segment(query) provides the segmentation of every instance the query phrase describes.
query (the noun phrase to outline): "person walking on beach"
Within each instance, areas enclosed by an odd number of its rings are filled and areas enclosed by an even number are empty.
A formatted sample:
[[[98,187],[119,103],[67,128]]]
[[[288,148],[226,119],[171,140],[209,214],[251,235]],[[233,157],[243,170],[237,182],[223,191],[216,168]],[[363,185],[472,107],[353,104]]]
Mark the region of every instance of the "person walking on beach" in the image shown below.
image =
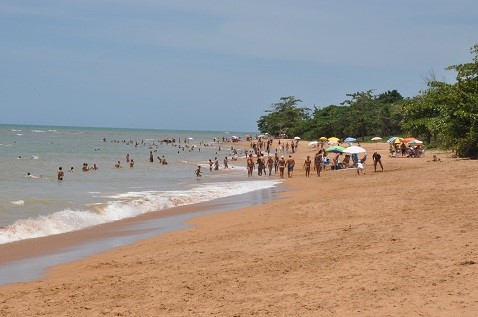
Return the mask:
[[[383,166],[381,160],[381,155],[375,151],[372,157],[374,165],[374,170],[376,173],[377,169],[377,164],[379,164],[381,168],[382,173],[383,171]]]
[[[284,171],[286,163],[285,158],[284,160],[284,156],[281,156],[281,157],[278,162],[279,170],[281,179],[282,178],[284,178]]]
[[[295,161],[290,154],[289,157],[287,161],[288,174],[288,178],[292,178],[293,168],[294,170]]]
[[[322,150],[318,150],[320,151],[315,155],[314,162],[314,167],[317,173],[317,176],[320,177],[320,175],[322,168],[322,161],[323,159]]]
[[[247,165],[248,175],[249,177],[252,176],[253,170],[255,165],[252,157],[252,154],[249,154],[249,156],[247,160]]]
[[[227,155],[224,159],[224,168],[227,169],[228,167],[228,160]]]
[[[264,163],[261,157],[262,156],[258,156],[257,158],[258,172],[258,176],[262,176],[263,172]]]
[[[58,171],[57,172],[57,179],[59,180],[63,180],[64,174],[64,172],[62,168],[63,167],[59,167]]]
[[[277,174],[278,170],[278,165],[279,157],[276,149],[276,152],[274,156],[274,166],[275,174]]]
[[[312,161],[310,160],[310,156],[307,156],[307,157],[304,163],[305,172],[305,176],[308,177],[310,177],[310,170]]]
[[[267,160],[267,167],[269,171],[269,176],[271,176],[272,169],[274,165],[274,161],[272,157],[270,155]]]

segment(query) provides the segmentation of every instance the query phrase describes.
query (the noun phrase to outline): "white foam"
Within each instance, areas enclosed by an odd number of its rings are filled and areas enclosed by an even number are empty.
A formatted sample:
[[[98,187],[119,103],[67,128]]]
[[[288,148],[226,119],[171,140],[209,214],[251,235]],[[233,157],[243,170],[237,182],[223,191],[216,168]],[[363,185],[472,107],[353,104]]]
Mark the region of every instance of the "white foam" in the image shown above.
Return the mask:
[[[250,192],[257,190],[273,187],[281,182],[274,180],[266,180],[264,181],[224,182],[201,184],[197,187],[183,191],[150,191],[121,193],[109,196],[110,202],[105,205],[92,204],[90,210],[75,210],[67,209],[34,218],[20,220],[0,230],[0,244],[26,239],[57,234],[77,230],[96,225],[136,216],[145,213],[180,206],[193,204]]]
[[[11,204],[16,205],[24,205],[24,200],[19,200],[15,201],[11,201]]]

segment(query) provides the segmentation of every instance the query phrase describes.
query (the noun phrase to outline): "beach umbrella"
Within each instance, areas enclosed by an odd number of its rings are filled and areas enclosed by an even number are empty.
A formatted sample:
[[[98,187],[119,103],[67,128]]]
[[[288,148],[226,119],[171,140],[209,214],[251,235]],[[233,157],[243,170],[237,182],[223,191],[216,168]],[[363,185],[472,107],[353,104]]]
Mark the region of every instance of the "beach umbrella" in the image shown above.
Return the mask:
[[[356,138],[350,137],[346,137],[348,138],[344,139],[344,142],[348,143],[351,142],[355,142],[356,140]]]
[[[394,144],[398,144],[402,142],[403,138],[397,137],[393,142]]]
[[[328,143],[331,144],[335,144],[339,143],[340,139],[336,137],[330,137],[332,138],[328,138]]]
[[[374,141],[378,141],[382,139],[381,137],[374,137],[370,140]]]
[[[343,153],[345,149],[344,147],[336,145],[337,146],[331,146],[326,149],[325,148],[325,152],[332,153]]]
[[[395,140],[396,139],[399,137],[392,137],[390,138],[385,142],[389,143],[393,143]]]
[[[317,146],[319,142],[317,141],[313,141],[309,143],[308,146],[311,147],[316,147]]]
[[[401,142],[406,144],[413,140],[416,140],[416,138],[412,137],[407,137],[409,138],[402,139]]]
[[[191,137],[189,137],[188,140],[193,140],[193,138]]]
[[[322,141],[327,141],[327,138],[323,136],[324,137],[320,137],[319,140]]]
[[[293,140],[300,140],[301,138],[297,136],[293,138],[295,139]]]
[[[416,145],[423,144],[423,141],[422,141],[415,139],[410,141],[406,144],[411,145]]]
[[[366,150],[364,148],[357,146],[351,146],[344,149],[343,153],[351,154],[366,153]]]
[[[262,138],[267,137],[263,134],[259,135],[258,134],[258,138]]]

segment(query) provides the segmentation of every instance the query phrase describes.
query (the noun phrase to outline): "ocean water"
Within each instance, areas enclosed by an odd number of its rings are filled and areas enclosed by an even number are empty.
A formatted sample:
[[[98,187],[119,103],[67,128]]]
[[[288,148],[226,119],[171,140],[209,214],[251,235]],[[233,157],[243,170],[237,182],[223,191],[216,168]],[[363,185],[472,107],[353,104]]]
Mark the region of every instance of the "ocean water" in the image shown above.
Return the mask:
[[[124,129],[38,126],[0,125],[0,244],[27,239],[67,232],[173,207],[203,202],[273,187],[280,183],[277,179],[248,177],[243,163],[235,164],[232,160],[232,143],[214,142],[235,135],[243,136],[247,133]],[[209,171],[208,160],[218,157],[221,166],[218,171]],[[61,165],[66,173],[62,181],[57,181],[56,172]],[[98,170],[82,171],[83,163],[98,165]],[[194,172],[198,164],[202,166],[203,176],[197,179]],[[131,169],[126,161],[126,154],[136,162]],[[229,157],[229,169],[223,169],[223,159]],[[167,158],[168,165],[159,164],[158,157]],[[175,143],[160,142],[174,137]],[[150,162],[150,151],[154,153],[154,162]],[[114,168],[117,161],[121,162],[122,168]],[[237,148],[240,157],[246,149]],[[39,178],[27,178],[27,172]],[[70,166],[75,171],[69,172]]]

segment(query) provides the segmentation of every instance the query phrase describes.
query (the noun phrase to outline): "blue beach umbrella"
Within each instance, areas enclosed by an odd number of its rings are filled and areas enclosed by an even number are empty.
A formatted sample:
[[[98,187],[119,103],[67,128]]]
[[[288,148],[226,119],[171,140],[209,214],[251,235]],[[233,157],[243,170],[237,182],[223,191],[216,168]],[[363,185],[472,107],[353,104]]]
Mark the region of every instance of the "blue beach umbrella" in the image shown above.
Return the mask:
[[[393,137],[389,138],[386,142],[388,143],[392,143],[399,137]]]
[[[346,137],[348,138],[344,139],[344,142],[348,143],[351,142],[355,142],[356,140],[356,138],[350,137]]]

